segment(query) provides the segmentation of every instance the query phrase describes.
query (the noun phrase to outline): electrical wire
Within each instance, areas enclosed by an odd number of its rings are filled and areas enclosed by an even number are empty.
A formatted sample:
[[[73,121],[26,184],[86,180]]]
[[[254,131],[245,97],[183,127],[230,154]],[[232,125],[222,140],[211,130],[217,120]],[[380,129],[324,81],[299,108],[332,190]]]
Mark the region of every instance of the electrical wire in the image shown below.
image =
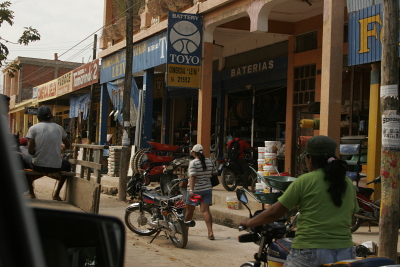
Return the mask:
[[[130,9],[138,6],[142,4],[141,2],[134,3],[131,7],[126,9],[113,18],[107,23],[91,34],[76,44],[60,55],[59,54],[59,58],[71,51],[79,45],[88,39],[109,26],[113,24],[113,21],[117,20],[124,17],[126,12]],[[36,79],[40,78],[47,74],[51,72],[53,72],[53,70],[51,70],[41,74],[40,76],[36,76],[33,78],[29,78],[32,76],[36,74],[43,69],[51,65],[49,65],[48,63],[48,65],[44,65],[40,68],[36,70],[22,79],[19,83],[25,83],[33,81]],[[66,60],[67,61],[71,60],[84,52],[88,49],[94,45],[91,43],[85,47]],[[3,87],[3,93],[4,91],[5,87],[4,89]],[[9,62],[13,62],[13,59],[12,61]]]

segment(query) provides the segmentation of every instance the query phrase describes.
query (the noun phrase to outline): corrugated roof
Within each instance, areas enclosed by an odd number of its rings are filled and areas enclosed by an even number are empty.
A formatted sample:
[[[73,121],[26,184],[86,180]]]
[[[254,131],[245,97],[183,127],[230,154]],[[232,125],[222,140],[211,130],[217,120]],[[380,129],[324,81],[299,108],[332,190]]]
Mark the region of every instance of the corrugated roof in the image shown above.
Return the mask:
[[[383,3],[383,0],[347,0],[347,5],[348,13],[350,13],[372,6]]]

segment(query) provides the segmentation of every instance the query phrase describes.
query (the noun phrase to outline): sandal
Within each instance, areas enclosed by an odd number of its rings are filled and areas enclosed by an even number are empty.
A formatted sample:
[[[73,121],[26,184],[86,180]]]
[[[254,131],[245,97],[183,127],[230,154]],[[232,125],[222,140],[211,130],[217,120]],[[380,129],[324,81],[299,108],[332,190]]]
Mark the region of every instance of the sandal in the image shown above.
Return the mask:
[[[208,239],[211,240],[215,240],[215,238],[212,234],[212,236],[208,236]]]
[[[60,201],[62,201],[61,197],[57,196],[59,197],[53,197],[53,200]]]

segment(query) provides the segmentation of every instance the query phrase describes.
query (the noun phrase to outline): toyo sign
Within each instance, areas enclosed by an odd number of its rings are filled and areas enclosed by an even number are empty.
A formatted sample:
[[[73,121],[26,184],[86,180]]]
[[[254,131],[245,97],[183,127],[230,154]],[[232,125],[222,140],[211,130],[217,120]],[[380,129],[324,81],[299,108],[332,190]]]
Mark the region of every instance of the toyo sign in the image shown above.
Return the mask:
[[[168,19],[168,29],[167,34],[168,38],[167,43],[167,86],[170,88],[200,88],[201,75],[202,43],[202,15],[174,12],[169,12]]]

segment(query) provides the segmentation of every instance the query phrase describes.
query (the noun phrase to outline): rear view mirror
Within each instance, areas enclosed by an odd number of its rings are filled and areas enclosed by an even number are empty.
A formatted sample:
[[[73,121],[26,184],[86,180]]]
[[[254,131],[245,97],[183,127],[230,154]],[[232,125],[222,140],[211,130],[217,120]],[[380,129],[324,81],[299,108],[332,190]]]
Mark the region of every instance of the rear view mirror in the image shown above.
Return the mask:
[[[37,224],[44,254],[47,266],[64,266],[68,267],[83,266],[104,266],[108,267],[115,266],[123,266],[124,262],[125,238],[125,230],[124,226],[120,220],[114,217],[84,213],[56,210],[35,208],[33,209]]]
[[[241,202],[245,204],[249,203],[248,202],[248,200],[244,190],[242,189],[237,189],[236,191],[237,199]]]

